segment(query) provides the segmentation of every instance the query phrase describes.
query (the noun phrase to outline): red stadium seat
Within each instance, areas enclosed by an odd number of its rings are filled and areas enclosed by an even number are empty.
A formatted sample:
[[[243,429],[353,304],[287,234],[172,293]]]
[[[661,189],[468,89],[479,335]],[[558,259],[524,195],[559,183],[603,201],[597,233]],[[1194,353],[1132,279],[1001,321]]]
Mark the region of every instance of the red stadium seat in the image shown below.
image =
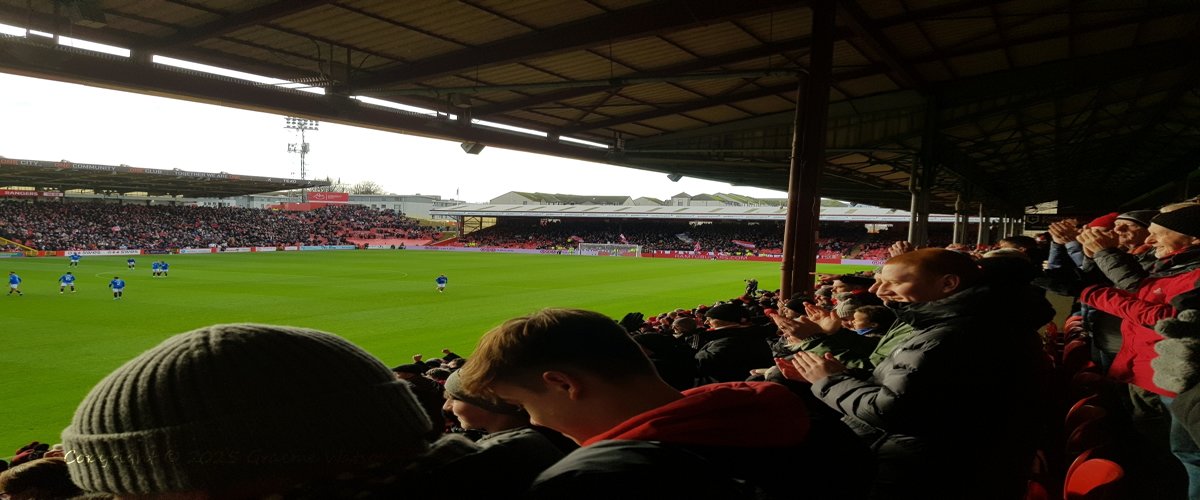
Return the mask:
[[[1064,373],[1069,377],[1085,369],[1089,368],[1089,363],[1094,366],[1091,360],[1090,344],[1087,340],[1077,339],[1069,342],[1064,346],[1061,366]]]
[[[1067,474],[1064,489],[1064,500],[1114,500],[1120,498],[1120,487],[1121,481],[1124,477],[1124,469],[1116,463],[1105,459],[1090,459],[1084,461]]]
[[[1064,427],[1065,432],[1068,436],[1077,428],[1085,422],[1102,419],[1107,416],[1107,411],[1101,407],[1089,404],[1077,405],[1071,408],[1065,418]]]
[[[1083,421],[1069,433],[1065,446],[1066,458],[1072,459],[1086,450],[1110,444],[1113,438],[1107,426],[1107,422],[1102,418]]]
[[[1045,325],[1045,330],[1048,336],[1054,337],[1059,335],[1060,331],[1058,327],[1053,321]]]
[[[1034,480],[1029,480],[1027,483],[1027,488],[1024,496],[1024,500],[1050,500],[1051,497],[1045,485],[1038,481]]]

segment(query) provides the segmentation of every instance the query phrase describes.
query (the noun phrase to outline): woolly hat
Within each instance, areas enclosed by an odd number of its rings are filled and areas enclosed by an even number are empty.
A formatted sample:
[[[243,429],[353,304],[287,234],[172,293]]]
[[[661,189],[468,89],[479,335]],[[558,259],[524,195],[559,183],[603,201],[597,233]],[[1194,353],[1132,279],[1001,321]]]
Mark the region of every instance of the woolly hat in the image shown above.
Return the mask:
[[[840,318],[847,318],[853,315],[853,312],[864,305],[863,303],[852,300],[840,300],[834,308],[835,314]]]
[[[396,366],[391,369],[392,372],[407,373],[420,375],[425,373],[429,368],[423,363],[410,363]]]
[[[1151,220],[1152,223],[1191,237],[1200,238],[1200,205],[1191,205],[1170,212],[1160,213]]]
[[[1135,210],[1120,214],[1115,220],[1125,220],[1137,224],[1143,228],[1148,228],[1153,218],[1160,213],[1156,210]]]
[[[866,276],[858,274],[845,274],[834,278],[846,285],[865,287],[869,287],[873,285],[875,281],[873,277]]]
[[[1108,214],[1098,217],[1087,224],[1086,227],[1093,228],[1101,227],[1108,229],[1112,229],[1116,220],[1120,214],[1116,212],[1113,212]]]
[[[86,491],[123,495],[197,491],[225,491],[261,479],[291,479],[298,474],[365,466],[371,463],[415,456],[429,449],[425,438],[432,424],[408,386],[377,359],[341,337],[310,329],[256,324],[228,324],[205,327],[171,337],[124,364],[99,382],[82,401],[62,436],[71,479]]]
[[[717,305],[706,312],[705,317],[708,318],[732,322],[740,322],[741,320],[749,318],[749,312],[742,305],[734,303]]]
[[[518,406],[505,403],[501,401],[497,401],[493,400],[466,392],[462,387],[458,371],[451,373],[446,380],[444,386],[445,392],[454,399],[462,401],[494,413],[510,415],[520,415],[524,414],[523,409]]]

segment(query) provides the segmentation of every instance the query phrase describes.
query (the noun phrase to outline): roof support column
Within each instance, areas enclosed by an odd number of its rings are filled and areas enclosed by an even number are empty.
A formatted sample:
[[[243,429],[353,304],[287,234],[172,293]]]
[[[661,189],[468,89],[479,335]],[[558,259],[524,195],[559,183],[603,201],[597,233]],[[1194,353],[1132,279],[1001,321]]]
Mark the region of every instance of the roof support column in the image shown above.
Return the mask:
[[[817,228],[820,210],[819,182],[825,162],[826,131],[831,78],[836,12],[834,0],[815,0],[809,5],[812,12],[812,39],[808,77],[801,80],[797,100],[790,166],[788,196],[788,210],[784,233],[781,285],[781,293],[785,299],[795,292],[805,292],[812,289],[815,269]]]
[[[961,243],[965,242],[965,231],[966,229],[964,221],[964,204],[961,193],[956,200],[954,208],[953,234],[952,239],[952,243]]]
[[[977,236],[976,243],[976,249],[981,248],[988,243],[987,233],[987,229],[989,225],[989,221],[986,215],[983,203],[980,203],[979,207]]]
[[[910,176],[910,190],[913,195],[910,211],[909,241],[917,248],[928,246],[928,222],[930,198],[935,180],[940,159],[940,142],[938,138],[938,127],[939,105],[935,96],[928,97],[925,113],[925,121],[919,158],[914,164]],[[914,177],[916,181],[915,191],[911,183]]]

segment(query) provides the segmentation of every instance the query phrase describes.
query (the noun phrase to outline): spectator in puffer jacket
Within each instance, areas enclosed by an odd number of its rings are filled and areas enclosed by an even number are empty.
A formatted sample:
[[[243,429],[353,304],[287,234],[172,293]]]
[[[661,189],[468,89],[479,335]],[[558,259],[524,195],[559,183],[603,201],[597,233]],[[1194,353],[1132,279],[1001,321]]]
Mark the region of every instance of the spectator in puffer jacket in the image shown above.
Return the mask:
[[[1018,498],[1022,492],[1034,442],[1041,431],[1037,423],[1043,403],[1036,388],[1043,366],[1038,328],[1054,316],[1049,303],[1033,294],[1015,292],[1011,286],[996,288],[983,281],[983,273],[969,256],[946,249],[916,250],[893,257],[882,267],[872,291],[885,301],[895,305],[899,316],[894,328],[912,328],[912,333],[883,359],[866,379],[856,378],[834,357],[799,353],[792,360],[793,374],[812,383],[811,393],[844,416],[844,420],[874,449],[879,468],[871,498]],[[964,443],[987,439],[989,450],[965,460],[961,453]]]

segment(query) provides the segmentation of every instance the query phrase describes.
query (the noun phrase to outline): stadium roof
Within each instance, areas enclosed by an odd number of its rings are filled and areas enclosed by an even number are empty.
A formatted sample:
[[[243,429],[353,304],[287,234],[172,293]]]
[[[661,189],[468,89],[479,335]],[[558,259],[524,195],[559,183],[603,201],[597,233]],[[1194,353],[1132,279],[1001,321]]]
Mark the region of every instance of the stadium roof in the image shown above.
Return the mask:
[[[450,207],[430,209],[431,214],[449,216],[518,217],[558,219],[567,218],[610,219],[699,220],[772,221],[783,222],[786,218],[786,207],[676,206],[564,205],[514,205],[492,204],[462,204]],[[908,223],[910,219],[909,212],[899,210],[875,207],[822,207],[819,220],[830,221],[897,223]],[[953,222],[954,215],[930,215],[930,222]],[[972,222],[978,221],[973,217]]]
[[[382,2],[371,0],[168,0],[102,1],[0,0],[0,23],[131,49],[129,58],[61,47],[41,36],[0,39],[0,71],[464,141],[477,153],[481,144],[769,188],[787,187],[797,91],[817,38],[811,28],[814,0],[528,0],[497,2]],[[1064,209],[1086,210],[1146,206],[1174,197],[1196,172],[1200,141],[1200,2],[1163,0],[843,0],[836,3],[826,162],[819,196],[895,208],[909,207],[909,170],[920,156],[941,166],[931,183],[934,211],[949,211],[961,192],[989,207],[1012,209],[1057,199]],[[151,61],[159,54],[321,88],[324,96],[169,67]],[[402,112],[357,101],[359,95],[439,111],[437,115]],[[540,131],[541,135],[522,134],[449,118],[452,114]]]
[[[35,190],[53,189],[64,192],[70,190],[89,190],[99,193],[129,193],[144,192],[152,196],[227,197],[281,190],[290,190],[330,185],[324,181],[271,178],[236,174],[197,172],[174,169],[161,169],[77,163],[66,161],[46,161],[0,158],[0,186],[31,188]]]

